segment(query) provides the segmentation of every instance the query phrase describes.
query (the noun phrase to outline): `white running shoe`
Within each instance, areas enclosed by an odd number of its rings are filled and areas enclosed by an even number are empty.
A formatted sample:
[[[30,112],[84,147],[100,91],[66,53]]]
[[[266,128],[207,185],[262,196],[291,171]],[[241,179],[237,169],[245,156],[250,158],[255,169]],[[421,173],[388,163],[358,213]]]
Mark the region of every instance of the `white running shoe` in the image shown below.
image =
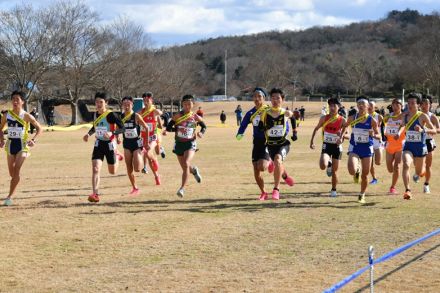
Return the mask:
[[[200,174],[199,170],[195,165],[192,169],[191,173],[194,175],[195,180],[199,183],[201,183],[202,179],[201,175]]]
[[[426,194],[430,194],[431,192],[430,193],[430,189],[429,185],[424,185],[423,192]]]
[[[331,190],[330,197],[337,197],[337,191],[335,190]]]
[[[418,183],[420,178],[417,174],[414,174],[413,177],[413,181],[416,183]]]
[[[184,196],[184,189],[183,188],[179,188],[179,190],[177,192],[177,196],[181,198],[185,197]]]
[[[329,161],[326,171],[327,176],[330,177],[332,176],[332,163],[330,162]]]

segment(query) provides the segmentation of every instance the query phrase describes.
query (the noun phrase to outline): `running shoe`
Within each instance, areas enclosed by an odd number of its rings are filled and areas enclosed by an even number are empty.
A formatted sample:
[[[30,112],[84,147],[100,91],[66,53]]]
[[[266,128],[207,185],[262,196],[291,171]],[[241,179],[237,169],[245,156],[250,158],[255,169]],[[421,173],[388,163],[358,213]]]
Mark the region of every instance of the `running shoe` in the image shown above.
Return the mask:
[[[414,174],[413,177],[413,181],[416,183],[418,183],[420,179],[420,176],[416,174]]]
[[[118,153],[117,152],[116,156],[118,160],[119,161],[120,161],[124,160],[124,156],[122,154]]]
[[[100,199],[98,195],[99,194],[92,193],[94,194],[92,194],[88,197],[88,201],[91,202],[92,202],[96,203],[100,201]]]
[[[365,198],[365,194],[359,194],[358,198],[358,202],[362,204],[365,204],[366,202]]]
[[[153,171],[156,172],[158,171],[159,167],[158,161],[155,159],[156,160],[151,160],[152,168]]]
[[[184,189],[183,188],[179,188],[179,190],[177,192],[177,196],[181,198],[185,197],[184,196]]]
[[[332,162],[329,162],[327,167],[326,172],[327,176],[330,177],[332,176]]]
[[[13,203],[11,198],[7,197],[4,201],[4,206],[11,206]]]
[[[292,177],[286,174],[286,177],[284,178],[283,179],[287,185],[292,186],[295,184],[295,183]]]
[[[259,198],[260,201],[264,201],[268,199],[268,196],[267,192],[262,192]]]
[[[129,194],[133,196],[135,196],[139,195],[140,190],[137,188],[133,188],[131,192]]]
[[[202,178],[199,171],[198,167],[194,166],[192,169],[192,171],[191,171],[194,176],[195,180],[199,183],[201,183],[202,179]]]
[[[161,185],[161,180],[159,175],[155,177],[155,181],[156,185]]]
[[[337,191],[335,190],[331,190],[330,195],[330,197],[337,197]]]
[[[390,195],[394,195],[398,194],[398,193],[395,187],[391,186],[393,187],[390,187],[389,192]]]
[[[430,186],[425,184],[423,190],[424,193],[426,194],[430,194],[431,193],[430,190]]]
[[[279,190],[274,189],[272,193],[272,199],[275,200],[279,200],[280,198]]]
[[[161,146],[160,149],[160,154],[163,159],[166,157],[166,153],[164,147]]]
[[[356,171],[355,175],[353,177],[354,183],[359,183],[360,173],[359,169],[358,171]]]
[[[268,172],[270,173],[273,173],[275,168],[274,163],[271,159],[269,162],[268,168]]]
[[[378,180],[375,178],[373,178],[370,182],[369,184],[371,185],[375,185],[378,184]]]
[[[408,190],[404,193],[403,198],[406,200],[411,200],[412,198],[411,191]]]
[[[140,171],[144,174],[148,174],[148,170],[146,166]]]

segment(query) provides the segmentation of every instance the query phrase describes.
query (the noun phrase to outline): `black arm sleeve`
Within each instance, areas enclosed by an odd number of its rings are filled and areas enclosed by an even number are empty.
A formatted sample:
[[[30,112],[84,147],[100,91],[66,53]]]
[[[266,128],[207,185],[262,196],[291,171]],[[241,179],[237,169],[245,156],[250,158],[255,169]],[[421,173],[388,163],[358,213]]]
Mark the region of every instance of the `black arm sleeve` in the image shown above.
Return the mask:
[[[166,129],[166,131],[169,132],[175,132],[176,130],[174,126],[175,126],[175,122],[176,121],[172,120],[167,124]]]
[[[112,124],[116,124],[118,128],[112,132],[116,135],[123,133],[125,130],[125,128],[121,120],[116,116],[114,112],[111,113],[106,116],[108,122]]]
[[[385,133],[384,130],[385,132],[385,127],[384,123],[381,123],[380,128],[380,132],[382,137],[382,141],[385,141],[386,139]]]
[[[88,135],[90,136],[94,134],[95,132],[95,128],[93,125],[92,128],[88,131]]]
[[[207,128],[205,123],[202,121],[198,122],[199,126],[200,124],[201,130],[200,132],[203,134],[204,134]]]
[[[292,132],[296,131],[297,125],[296,119],[293,115],[290,119],[292,128]]]

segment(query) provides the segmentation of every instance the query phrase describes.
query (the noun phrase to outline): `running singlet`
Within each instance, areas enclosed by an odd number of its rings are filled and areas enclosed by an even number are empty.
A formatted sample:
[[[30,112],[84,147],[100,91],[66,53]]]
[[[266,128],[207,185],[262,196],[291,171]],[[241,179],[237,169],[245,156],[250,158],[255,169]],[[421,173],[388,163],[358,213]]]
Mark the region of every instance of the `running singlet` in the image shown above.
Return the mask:
[[[23,120],[26,112],[22,110],[18,116],[12,110],[8,110],[6,116],[8,128],[8,135],[7,133],[8,140],[5,148],[8,154],[12,154],[14,155],[21,151],[27,152],[29,149],[27,145],[28,132],[29,128],[29,123]]]
[[[195,140],[196,136],[195,132],[197,124],[196,118],[197,114],[190,112],[186,114],[181,113],[182,116],[177,119],[175,126],[176,130],[175,135],[175,140],[179,142],[184,142],[191,141]]]
[[[143,109],[142,110],[140,114],[147,125],[148,129],[144,129],[142,126],[141,132],[142,136],[145,139],[148,135],[148,140],[149,142],[157,140],[156,130],[157,126],[157,121],[155,113],[155,107],[151,107],[149,110]]]
[[[93,117],[95,117],[92,128],[89,134],[94,132],[97,140],[104,141],[108,141],[113,140],[114,136],[113,134],[109,139],[104,137],[106,133],[110,132],[114,132],[114,134],[119,134],[123,132],[123,125],[120,119],[116,117],[114,112],[109,110],[100,115],[96,111]],[[120,129],[115,130],[116,126]]]
[[[384,119],[385,124],[385,128],[384,133],[387,139],[387,147],[390,146],[398,146],[402,147],[405,137],[405,133],[403,130],[400,134],[398,139],[396,141],[395,136],[395,135],[399,134],[399,131],[402,125],[402,120],[400,119],[394,120],[392,115]]]
[[[140,132],[139,133],[140,127],[137,125],[136,120],[136,114],[132,112],[132,113],[127,116],[125,116],[122,120],[125,129],[124,130],[123,134],[124,140],[127,139],[129,140],[134,139],[134,140],[138,139]]]
[[[417,117],[414,121],[406,130],[406,137],[405,135],[406,144],[411,144],[423,146],[425,145],[426,136],[426,132],[420,132],[415,130],[416,125],[418,125],[422,127],[419,121],[419,117]],[[410,121],[414,116],[408,119],[408,115],[405,115],[405,123],[408,123],[412,121]],[[419,112],[418,112],[414,115],[416,115],[420,116]]]
[[[285,119],[285,109],[280,109],[280,115],[276,118],[273,117],[266,112],[264,115],[263,120],[267,145],[281,145],[286,142],[287,130],[287,119]]]
[[[328,114],[325,119],[323,130],[323,143],[336,144],[339,138],[341,127],[342,129],[343,118],[342,116],[336,115],[336,117],[332,117]]]
[[[372,128],[372,119],[373,119],[369,114],[368,117],[364,123],[360,121],[352,125],[352,131],[350,139],[350,144],[354,146],[358,144],[367,144],[371,146],[373,145],[373,139],[370,135],[370,131]],[[354,120],[355,122],[358,118],[359,120],[358,114],[356,114]],[[366,119],[361,119],[364,120]]]

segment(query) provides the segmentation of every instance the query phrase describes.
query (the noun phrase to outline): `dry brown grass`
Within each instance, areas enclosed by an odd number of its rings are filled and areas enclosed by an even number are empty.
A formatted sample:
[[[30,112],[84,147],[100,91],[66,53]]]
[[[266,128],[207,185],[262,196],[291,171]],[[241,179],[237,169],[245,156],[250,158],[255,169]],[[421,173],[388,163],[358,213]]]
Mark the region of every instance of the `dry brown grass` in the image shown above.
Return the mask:
[[[368,189],[366,206],[359,206],[355,199],[360,186],[353,184],[346,170],[346,155],[342,159],[340,197],[333,199],[328,197],[329,179],[318,167],[319,151],[308,150],[310,135],[316,119],[306,121],[301,126],[298,140],[293,145],[285,165],[297,182],[294,187],[281,186],[282,201],[257,202],[258,190],[254,183],[250,161],[251,141],[250,131],[240,143],[234,139],[236,128],[231,114],[226,127],[219,127],[217,114],[223,109],[232,112],[238,103],[204,103],[209,128],[206,137],[199,141],[200,150],[194,161],[202,170],[203,182],[199,186],[192,178],[185,199],[180,200],[174,195],[180,183],[180,168],[172,153],[172,136],[164,138],[168,155],[165,160],[160,159],[163,185],[156,188],[151,174],[137,176],[143,194],[137,197],[126,196],[130,189],[124,166],[120,166],[119,175],[110,177],[104,169],[102,183],[102,202],[96,205],[88,204],[86,198],[91,188],[91,142],[84,144],[81,139],[85,131],[44,133],[26,164],[13,207],[0,208],[1,235],[0,250],[0,292],[172,292],[318,292],[367,264],[367,246],[373,244],[380,255],[440,227],[440,192],[433,179],[432,195],[421,194],[422,184],[414,185],[415,199],[407,202],[400,197],[385,195],[390,181],[383,165],[378,169],[380,184]],[[440,286],[440,265],[439,240],[438,236],[375,268],[377,278],[398,268],[377,285],[377,292],[436,292]],[[8,180],[3,151],[0,158],[1,194],[7,193]],[[368,283],[367,274],[346,287],[346,292],[355,291]],[[322,103],[304,104],[316,117]],[[272,178],[266,173],[267,187],[271,188]],[[436,170],[440,165],[437,158],[434,163]],[[250,108],[250,103],[243,103],[245,109]],[[403,187],[400,181],[398,188],[401,192]],[[435,169],[434,179],[439,175]]]

